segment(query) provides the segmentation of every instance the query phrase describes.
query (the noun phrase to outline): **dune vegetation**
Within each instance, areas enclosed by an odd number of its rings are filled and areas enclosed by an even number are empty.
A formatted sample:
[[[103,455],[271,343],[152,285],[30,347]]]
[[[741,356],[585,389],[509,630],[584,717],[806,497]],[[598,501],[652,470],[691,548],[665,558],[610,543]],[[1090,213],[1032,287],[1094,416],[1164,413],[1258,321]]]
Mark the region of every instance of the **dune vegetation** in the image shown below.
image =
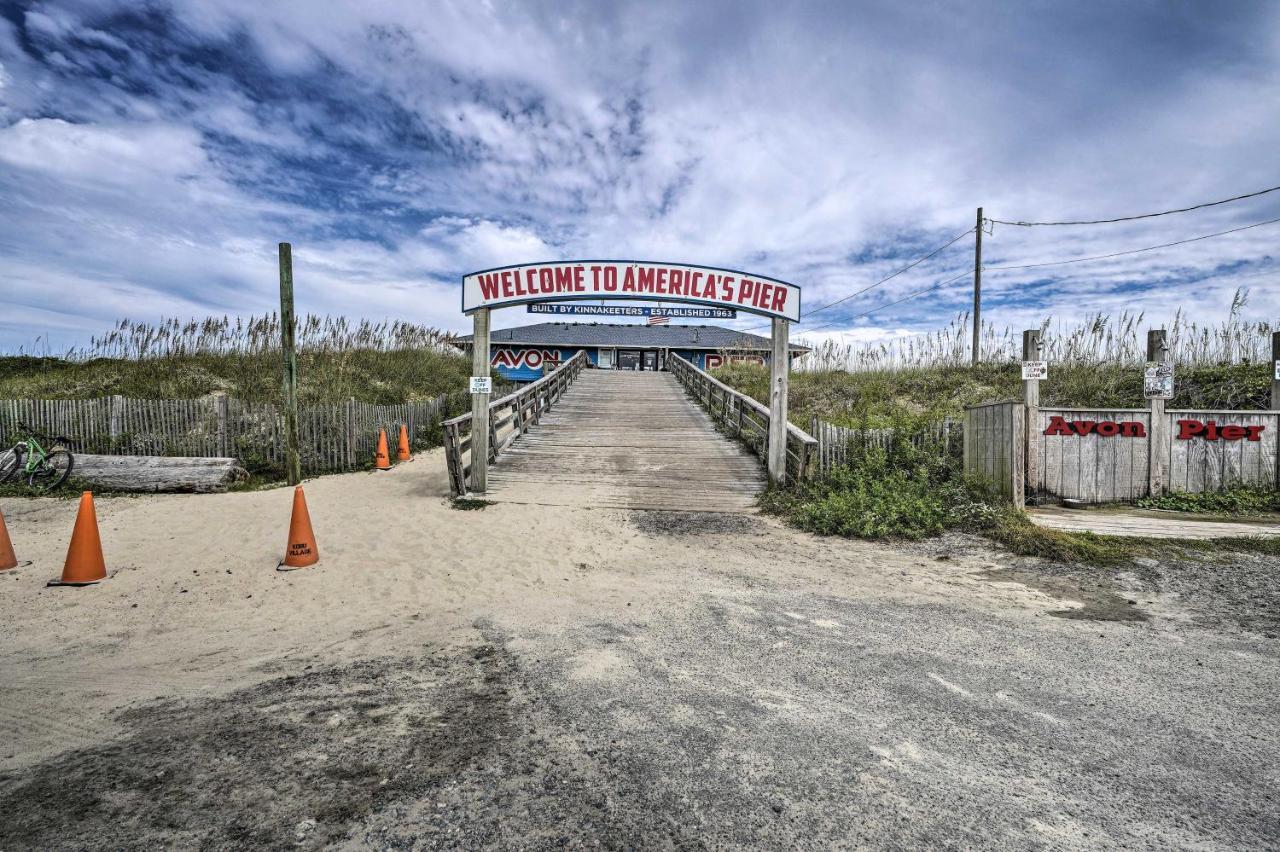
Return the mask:
[[[280,402],[282,391],[279,317],[273,314],[245,319],[220,317],[188,321],[173,319],[153,324],[122,320],[108,333],[60,357],[21,355],[0,357],[0,398],[92,398],[116,394],[138,398],[185,399],[220,392],[251,402]],[[471,363],[441,330],[399,321],[354,323],[339,317],[309,315],[299,318],[297,331],[299,398],[303,404],[351,399],[374,404],[395,404],[433,397],[465,387]]]

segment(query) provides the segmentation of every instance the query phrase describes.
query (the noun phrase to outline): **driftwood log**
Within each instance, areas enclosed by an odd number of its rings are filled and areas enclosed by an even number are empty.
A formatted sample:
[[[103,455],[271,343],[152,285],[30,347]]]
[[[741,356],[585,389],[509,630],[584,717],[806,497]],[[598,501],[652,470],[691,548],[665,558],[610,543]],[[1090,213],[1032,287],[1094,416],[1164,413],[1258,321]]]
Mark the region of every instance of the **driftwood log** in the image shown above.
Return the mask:
[[[190,492],[205,493],[225,491],[229,485],[248,477],[235,458],[203,457],[158,457],[98,455],[75,453],[72,477],[105,489],[135,492]]]

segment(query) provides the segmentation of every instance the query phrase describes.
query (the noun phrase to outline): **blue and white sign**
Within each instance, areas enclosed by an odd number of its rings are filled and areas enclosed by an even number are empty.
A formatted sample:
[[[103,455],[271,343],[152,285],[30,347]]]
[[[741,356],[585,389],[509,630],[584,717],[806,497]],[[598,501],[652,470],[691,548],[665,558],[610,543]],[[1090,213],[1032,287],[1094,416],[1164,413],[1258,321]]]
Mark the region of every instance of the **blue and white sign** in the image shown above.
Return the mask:
[[[607,316],[612,317],[657,317],[711,319],[732,319],[736,317],[736,310],[724,308],[670,307],[536,303],[527,305],[527,313],[534,314]]]

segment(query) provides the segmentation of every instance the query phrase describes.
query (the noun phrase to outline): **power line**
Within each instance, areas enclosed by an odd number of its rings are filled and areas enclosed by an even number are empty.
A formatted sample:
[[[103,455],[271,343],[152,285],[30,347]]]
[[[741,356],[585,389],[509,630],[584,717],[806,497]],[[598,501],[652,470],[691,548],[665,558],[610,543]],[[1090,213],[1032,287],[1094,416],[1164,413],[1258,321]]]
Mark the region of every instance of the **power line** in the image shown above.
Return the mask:
[[[866,316],[936,290],[967,277],[972,274],[972,270],[966,270],[958,275],[945,281],[938,282],[928,287],[910,294],[892,302],[886,303],[864,312],[844,319],[834,321],[802,331],[804,333],[815,331],[842,323],[849,322]]]
[[[1069,264],[1116,257],[1161,249],[1226,235],[1280,222],[1280,218],[1272,219],[1224,231],[1153,246],[1087,257],[1031,264],[983,266],[983,270],[1010,270],[1027,269]]]
[[[1263,195],[1280,190],[1280,185],[1254,192],[1222,200],[1198,204],[1193,206],[1152,213],[1096,220],[1043,222],[1011,221],[992,219],[986,219],[990,222],[1014,226],[1032,227],[1037,226],[1066,226],[1104,224],[1144,219],[1186,212],[1229,203]]]
[[[975,231],[976,227],[967,230],[925,255],[915,260],[884,278],[864,288],[821,307],[806,312],[803,317],[809,317],[861,295],[889,281],[923,262],[932,258],[964,237]],[[770,327],[766,325],[744,328],[744,333]]]

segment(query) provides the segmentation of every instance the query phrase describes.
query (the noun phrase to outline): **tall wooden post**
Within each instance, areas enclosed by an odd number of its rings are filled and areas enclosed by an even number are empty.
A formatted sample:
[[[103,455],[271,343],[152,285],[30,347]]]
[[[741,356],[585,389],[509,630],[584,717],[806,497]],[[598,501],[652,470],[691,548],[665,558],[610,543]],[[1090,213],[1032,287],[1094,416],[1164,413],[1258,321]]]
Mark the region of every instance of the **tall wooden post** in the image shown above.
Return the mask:
[[[1271,408],[1275,410],[1280,410],[1280,331],[1273,331],[1271,344],[1272,361]]]
[[[1040,378],[1028,378],[1023,381],[1025,412],[1025,452],[1026,474],[1025,480],[1027,489],[1035,492],[1038,480],[1039,468],[1042,463],[1037,448],[1038,422],[1038,411],[1040,404]],[[1024,362],[1041,360],[1041,333],[1039,329],[1024,330],[1022,345],[1022,358]]]
[[[285,419],[285,471],[288,484],[297,485],[301,480],[297,400],[297,366],[295,346],[294,293],[291,253],[291,244],[283,241],[279,246],[279,272],[281,311],[280,315],[283,364],[283,396]]]
[[[770,481],[776,485],[785,485],[786,479],[789,372],[789,321],[775,317],[772,321],[772,333],[770,413],[767,455],[767,465]]]
[[[978,207],[976,214],[974,276],[973,331],[972,348],[972,365],[977,367],[980,357],[981,309],[981,278],[983,223],[983,207]]]
[[[1272,372],[1271,397],[1270,401],[1272,410],[1280,412],[1280,331],[1273,331],[1271,345],[1272,361],[1271,366]],[[1276,487],[1280,488],[1280,452],[1277,452],[1275,477],[1274,482]],[[1280,417],[1277,417],[1277,431],[1280,431]]]
[[[1149,462],[1148,491],[1150,496],[1159,496],[1164,493],[1165,483],[1165,455],[1169,447],[1168,423],[1165,414],[1166,400],[1153,398],[1149,402],[1151,425],[1148,442]],[[1166,331],[1162,329],[1150,329],[1148,333],[1147,346],[1147,362],[1163,362],[1168,360],[1169,356]]]
[[[472,393],[472,412],[470,454],[471,464],[470,489],[473,493],[482,494],[487,490],[487,471],[490,447],[489,410],[490,393]],[[490,308],[479,308],[473,314],[473,377],[489,377],[491,368],[490,361]]]

